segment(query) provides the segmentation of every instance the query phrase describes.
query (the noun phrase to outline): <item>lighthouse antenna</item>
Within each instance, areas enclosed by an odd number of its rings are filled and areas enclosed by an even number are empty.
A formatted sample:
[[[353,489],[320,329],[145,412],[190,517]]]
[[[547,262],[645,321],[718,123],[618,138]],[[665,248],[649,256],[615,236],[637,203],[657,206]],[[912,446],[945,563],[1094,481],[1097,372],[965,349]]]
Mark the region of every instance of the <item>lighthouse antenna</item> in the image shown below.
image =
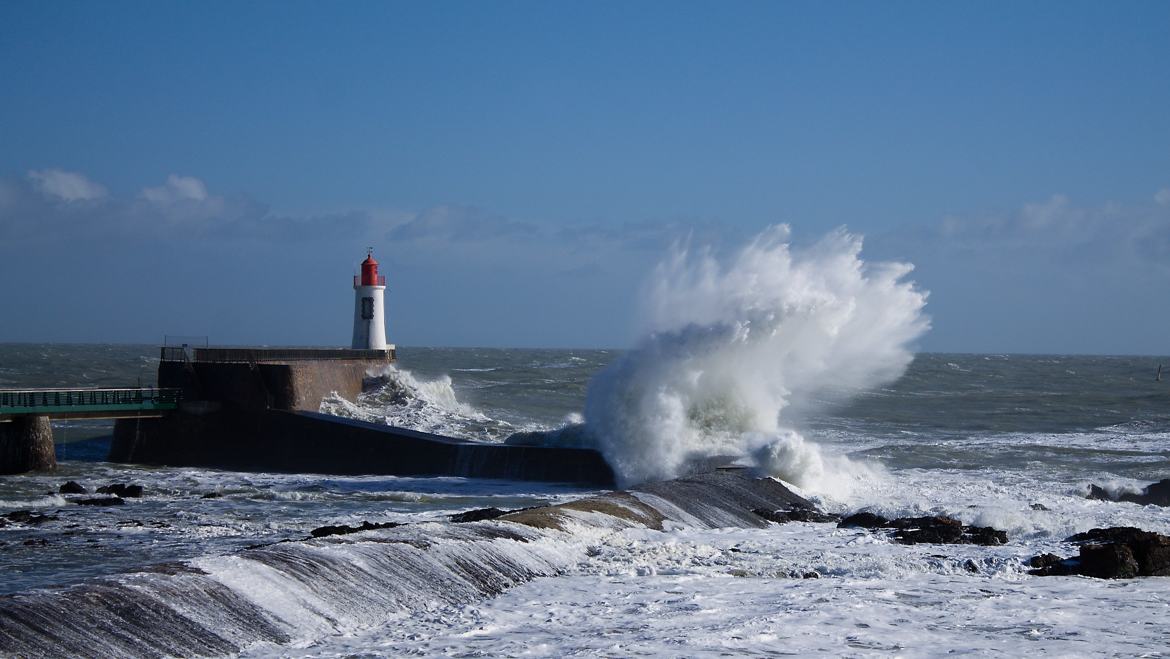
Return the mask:
[[[367,249],[367,256],[372,256],[373,246],[368,246]]]

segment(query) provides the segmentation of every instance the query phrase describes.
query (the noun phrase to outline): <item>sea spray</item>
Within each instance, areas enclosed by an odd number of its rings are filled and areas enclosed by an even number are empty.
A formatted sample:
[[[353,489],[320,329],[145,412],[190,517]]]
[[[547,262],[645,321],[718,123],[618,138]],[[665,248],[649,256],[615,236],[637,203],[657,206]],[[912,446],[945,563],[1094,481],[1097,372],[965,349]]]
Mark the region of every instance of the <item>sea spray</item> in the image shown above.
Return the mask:
[[[802,415],[825,403],[899,378],[913,357],[907,346],[930,327],[923,312],[927,294],[905,279],[913,266],[900,263],[865,263],[860,257],[862,238],[838,229],[808,248],[793,248],[786,224],[767,229],[724,262],[708,251],[679,246],[656,269],[642,297],[644,339],[590,381],[585,412],[587,436],[603,451],[623,486],[675,477],[686,472],[696,459],[718,456],[746,457],[760,468],[801,486],[829,494],[849,483],[839,472],[862,473],[842,458],[828,460],[795,429]]]

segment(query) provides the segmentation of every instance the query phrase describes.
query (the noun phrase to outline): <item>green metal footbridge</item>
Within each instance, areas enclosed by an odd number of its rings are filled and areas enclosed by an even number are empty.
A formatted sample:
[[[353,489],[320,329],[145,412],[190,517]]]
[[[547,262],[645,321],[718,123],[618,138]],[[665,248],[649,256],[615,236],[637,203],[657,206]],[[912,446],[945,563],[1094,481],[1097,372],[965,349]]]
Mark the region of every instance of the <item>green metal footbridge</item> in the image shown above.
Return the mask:
[[[83,388],[0,390],[0,422],[23,416],[45,416],[56,419],[158,417],[167,411],[176,409],[181,397],[180,388]]]

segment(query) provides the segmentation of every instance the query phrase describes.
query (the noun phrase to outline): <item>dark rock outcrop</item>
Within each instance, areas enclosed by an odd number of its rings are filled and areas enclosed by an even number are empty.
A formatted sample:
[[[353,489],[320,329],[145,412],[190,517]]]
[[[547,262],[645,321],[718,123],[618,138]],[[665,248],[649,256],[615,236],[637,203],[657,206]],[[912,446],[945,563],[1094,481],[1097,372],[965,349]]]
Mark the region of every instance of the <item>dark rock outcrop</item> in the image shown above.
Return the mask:
[[[958,520],[943,516],[926,516],[928,517],[902,518],[891,520],[890,525],[896,529],[894,536],[896,541],[903,544],[920,544],[918,543],[997,545],[1006,544],[1008,539],[1006,532],[997,530],[991,527],[965,526]]]
[[[86,488],[75,481],[69,481],[59,487],[59,493],[64,494],[85,494],[89,492]]]
[[[1087,498],[1091,499],[1133,503],[1144,505],[1170,506],[1170,477],[1149,485],[1141,493],[1123,492],[1115,495],[1096,485],[1091,485]]]
[[[73,502],[80,505],[95,506],[111,506],[124,505],[125,501],[121,498],[117,496],[111,497],[100,497],[74,500]]]
[[[869,512],[860,512],[848,516],[841,520],[838,525],[839,528],[863,528],[872,529],[889,527],[890,521],[885,517]]]
[[[995,545],[1006,544],[1008,540],[1006,532],[989,527],[966,526],[956,519],[944,516],[907,517],[890,520],[867,511],[845,517],[837,526],[843,528],[894,529],[894,541],[904,544],[928,543],[933,544],[962,544]]]
[[[342,535],[365,531],[398,527],[402,524],[397,522],[377,523],[372,523],[368,521],[364,521],[361,525],[357,526],[337,525],[329,525],[316,528],[309,532],[312,538],[317,538],[336,535]]]
[[[103,494],[111,494],[123,498],[140,498],[143,494],[144,490],[143,486],[135,484],[119,484],[121,483],[100,487],[96,491],[96,493]]]
[[[840,521],[840,516],[822,512],[816,508],[794,505],[786,509],[771,510],[766,508],[755,508],[752,512],[769,521],[777,523],[801,522],[828,523]]]
[[[51,515],[47,515],[24,510],[20,511],[15,511],[5,514],[2,519],[8,522],[32,525],[38,525],[50,521],[56,521],[58,517]]]
[[[473,510],[455,514],[449,516],[450,521],[457,523],[463,523],[494,519],[515,511],[508,511],[493,507]]]
[[[1107,579],[1120,579],[1141,576],[1170,576],[1170,537],[1132,527],[1114,527],[1110,528],[1098,528],[1072,536],[1066,541],[1081,544],[1078,556],[1064,559],[1052,554],[1046,554],[1030,559],[1031,574],[1039,576],[1055,576],[1078,575]]]

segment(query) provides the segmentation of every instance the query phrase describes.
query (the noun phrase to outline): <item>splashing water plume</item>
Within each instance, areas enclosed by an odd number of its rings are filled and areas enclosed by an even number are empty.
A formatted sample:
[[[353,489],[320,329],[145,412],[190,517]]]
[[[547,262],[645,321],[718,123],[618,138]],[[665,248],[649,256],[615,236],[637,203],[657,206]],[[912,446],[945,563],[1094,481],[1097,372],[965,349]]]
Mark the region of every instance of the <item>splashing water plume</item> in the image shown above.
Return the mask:
[[[589,385],[585,414],[587,434],[606,456],[623,486],[682,475],[696,459],[723,456],[747,457],[760,470],[810,490],[845,496],[851,479],[865,478],[867,469],[842,457],[824,456],[792,426],[825,400],[839,399],[899,378],[913,357],[907,346],[930,327],[922,312],[927,294],[904,279],[913,266],[900,263],[865,263],[860,257],[862,238],[838,229],[808,248],[792,248],[787,225],[768,228],[724,263],[709,251],[678,247],[654,272],[643,299],[645,338],[633,349],[597,375]]]

